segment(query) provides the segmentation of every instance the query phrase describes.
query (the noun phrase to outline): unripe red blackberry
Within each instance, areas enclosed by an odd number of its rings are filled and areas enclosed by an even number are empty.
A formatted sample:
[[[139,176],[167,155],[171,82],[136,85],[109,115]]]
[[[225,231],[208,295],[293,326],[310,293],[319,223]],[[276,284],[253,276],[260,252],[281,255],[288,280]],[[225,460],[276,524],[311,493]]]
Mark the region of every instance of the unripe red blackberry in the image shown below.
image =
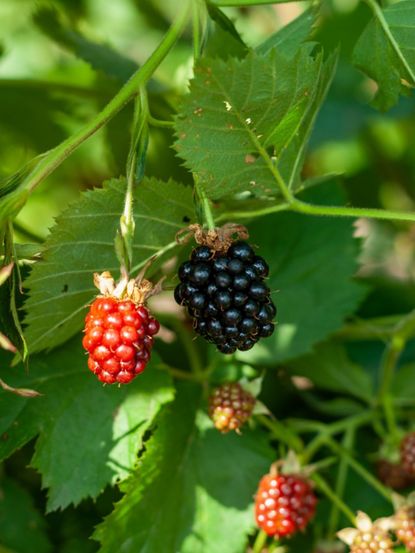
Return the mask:
[[[271,472],[263,477],[260,482],[255,501],[255,516],[257,525],[269,535],[278,538],[291,536],[300,531],[304,530],[315,514],[317,499],[310,483],[303,476],[294,474],[279,474]]]
[[[415,506],[407,506],[399,509],[394,517],[395,527],[395,532],[398,539],[405,547],[408,552],[415,552]]]
[[[134,377],[143,372],[149,360],[153,343],[153,337],[158,331],[160,326],[157,320],[151,317],[147,307],[143,304],[153,286],[147,281],[142,281],[139,285],[133,281],[122,283],[116,286],[110,274],[105,272],[101,275],[94,275],[94,281],[103,294],[97,297],[91,305],[85,320],[85,334],[82,342],[84,347],[89,354],[88,361],[88,367],[98,378],[102,382],[108,384],[118,383],[123,384],[129,383]]]
[[[415,474],[409,474],[400,463],[394,463],[382,458],[377,464],[377,470],[378,478],[387,486],[395,490],[400,490],[408,487],[415,482]]]
[[[194,249],[190,259],[181,265],[178,272],[180,281],[175,290],[174,295],[177,303],[186,307],[193,320],[195,331],[210,342],[214,343],[222,353],[230,354],[238,350],[245,351],[251,349],[260,338],[270,336],[274,332],[276,309],[270,297],[270,291],[264,281],[269,271],[268,265],[262,257],[256,255],[252,248],[246,241],[240,240],[233,242],[230,237],[232,233],[226,227],[205,233],[196,225],[195,237],[200,246]]]
[[[248,392],[243,389],[239,383],[229,383],[216,388],[211,395],[209,399],[209,414],[217,429],[224,433],[228,432],[232,430],[238,431],[241,426],[250,418],[256,401],[254,397]]]
[[[356,518],[356,528],[349,528],[342,530],[337,534],[340,539],[350,546],[350,553],[393,553],[394,544],[390,536],[389,531],[394,527],[394,521],[390,518],[379,519],[372,523],[371,519],[364,512],[359,512]]]
[[[403,468],[410,474],[415,475],[415,432],[408,433],[402,440],[400,445],[401,459],[401,463]]]

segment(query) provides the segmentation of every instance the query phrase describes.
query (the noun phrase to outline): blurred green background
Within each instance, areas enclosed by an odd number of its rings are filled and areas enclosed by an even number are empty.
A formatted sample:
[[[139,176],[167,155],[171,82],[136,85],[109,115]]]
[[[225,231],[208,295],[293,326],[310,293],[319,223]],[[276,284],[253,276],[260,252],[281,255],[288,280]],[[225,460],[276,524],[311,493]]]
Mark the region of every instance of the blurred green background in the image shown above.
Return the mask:
[[[177,0],[165,0],[64,0],[43,3],[30,0],[0,0],[0,177],[13,173],[35,156],[53,147],[81,126],[108,101],[138,64],[146,60],[165,32],[176,10]],[[322,27],[316,36],[328,49],[340,43],[341,53],[338,71],[327,100],[317,120],[304,173],[309,178],[330,174],[344,185],[351,205],[411,211],[415,209],[415,106],[411,99],[402,99],[397,107],[384,115],[369,107],[375,91],[374,84],[351,66],[350,56],[356,37],[370,17],[367,8],[355,1],[326,0],[322,12]],[[16,235],[19,242],[43,242],[57,214],[85,189],[100,186],[105,179],[124,174],[132,113],[128,106],[108,126],[86,142],[37,189],[17,218]],[[404,313],[413,307],[415,296],[413,281],[415,274],[414,252],[415,224],[361,220],[356,222],[356,235],[362,238],[360,278],[373,286],[360,311],[362,317]],[[95,551],[98,545],[87,540],[95,523],[111,510],[112,503],[117,497],[117,490],[109,490],[95,503],[87,501],[78,508],[48,515],[42,521],[33,509],[34,505],[43,513],[45,504],[38,475],[26,466],[33,452],[30,443],[5,463],[0,471],[16,479],[22,490],[3,488],[0,498],[0,529],[6,512],[14,508],[13,499],[20,493],[27,494],[26,523],[35,528],[46,524],[55,550],[66,553]],[[192,47],[190,30],[159,69],[151,86],[150,102],[153,114],[166,120],[173,116],[178,104],[178,93],[185,90],[192,71]],[[253,47],[308,8],[308,1],[277,6],[260,6],[248,9],[224,8],[248,45]],[[169,130],[152,129],[147,174],[189,182],[189,178],[171,148],[172,134]],[[85,61],[97,44],[108,48],[99,48],[102,65]],[[16,517],[16,528],[7,527],[17,538],[23,520]]]

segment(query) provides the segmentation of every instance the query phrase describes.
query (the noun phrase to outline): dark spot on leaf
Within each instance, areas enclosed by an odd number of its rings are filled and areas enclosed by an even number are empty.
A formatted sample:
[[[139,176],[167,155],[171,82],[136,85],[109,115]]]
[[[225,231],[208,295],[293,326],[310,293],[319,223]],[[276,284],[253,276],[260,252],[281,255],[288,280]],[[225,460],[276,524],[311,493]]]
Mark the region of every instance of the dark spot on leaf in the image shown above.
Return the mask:
[[[68,290],[68,285],[66,284],[65,283],[62,289],[61,293],[66,293]]]
[[[251,154],[247,154],[244,159],[244,162],[247,164],[251,164],[255,163],[255,162],[258,157],[258,155]]]
[[[190,218],[186,215],[182,218],[182,222],[184,223],[188,223],[190,222]]]

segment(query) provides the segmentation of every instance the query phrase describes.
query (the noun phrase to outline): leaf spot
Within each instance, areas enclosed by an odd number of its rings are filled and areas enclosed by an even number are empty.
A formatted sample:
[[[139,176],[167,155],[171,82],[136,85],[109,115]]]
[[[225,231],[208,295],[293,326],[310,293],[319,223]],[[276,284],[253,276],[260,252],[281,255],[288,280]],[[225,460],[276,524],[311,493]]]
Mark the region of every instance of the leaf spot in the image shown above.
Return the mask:
[[[251,154],[247,154],[244,159],[244,162],[247,164],[251,164],[255,163],[256,159],[256,157],[255,156]]]

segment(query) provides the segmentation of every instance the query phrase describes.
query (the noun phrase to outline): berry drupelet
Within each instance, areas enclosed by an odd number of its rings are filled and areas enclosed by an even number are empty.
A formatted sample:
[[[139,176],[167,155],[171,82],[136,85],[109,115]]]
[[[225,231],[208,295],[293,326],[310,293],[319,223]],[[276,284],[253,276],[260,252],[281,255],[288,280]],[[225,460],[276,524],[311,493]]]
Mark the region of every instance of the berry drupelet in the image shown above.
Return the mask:
[[[200,245],[193,250],[190,260],[183,263],[178,271],[180,282],[175,289],[175,298],[177,303],[186,307],[194,322],[195,331],[210,342],[214,343],[222,353],[230,354],[238,350],[245,351],[251,349],[260,338],[270,337],[274,330],[274,321],[276,314],[276,308],[270,297],[270,291],[264,281],[270,269],[264,259],[256,254],[246,241],[239,240],[217,250],[213,245]]]
[[[394,549],[394,544],[391,538],[390,533],[394,525],[392,518],[386,518],[378,519],[372,522],[367,513],[359,512],[356,517],[356,528],[347,528],[338,532],[337,536],[350,547],[350,553],[393,553]]]
[[[299,531],[303,531],[314,516],[317,500],[310,483],[300,475],[292,474],[280,474],[271,472],[263,477],[260,482],[255,501],[255,516],[257,525],[269,535],[277,538],[290,537]]]
[[[211,395],[209,399],[209,415],[214,423],[216,428],[224,434],[232,430],[239,431],[240,427],[250,418],[256,401],[254,397],[248,392],[243,389],[239,383],[229,383],[216,388]]]
[[[394,529],[399,542],[403,544],[408,552],[415,552],[415,508],[413,505],[403,507],[398,510],[394,517],[395,526]]]
[[[157,320],[152,317],[144,303],[152,288],[151,284],[143,279],[139,285],[133,281],[122,283],[116,286],[109,272],[94,276],[95,283],[103,295],[97,297],[91,305],[85,320],[83,346],[89,354],[88,361],[88,367],[98,378],[102,382],[108,384],[118,383],[123,384],[129,383],[134,377],[143,372],[149,360],[153,343],[153,337],[158,331],[160,326]]]
[[[415,432],[409,432],[402,440],[400,446],[401,460],[401,464],[405,471],[411,475],[415,475]]]

